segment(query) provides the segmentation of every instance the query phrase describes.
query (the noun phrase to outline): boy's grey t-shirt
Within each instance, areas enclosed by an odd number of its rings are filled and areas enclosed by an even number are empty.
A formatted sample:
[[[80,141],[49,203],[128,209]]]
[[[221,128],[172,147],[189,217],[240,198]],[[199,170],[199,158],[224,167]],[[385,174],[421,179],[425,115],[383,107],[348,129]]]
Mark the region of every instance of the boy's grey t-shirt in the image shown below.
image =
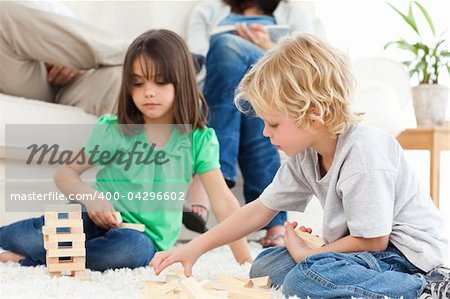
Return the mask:
[[[418,180],[413,170],[406,160],[402,149],[393,137],[377,129],[355,124],[347,133],[339,135],[332,165],[325,176],[321,178],[317,152],[309,149],[290,158],[282,164],[273,181],[260,196],[260,200],[266,207],[276,210],[287,210],[303,212],[313,195],[318,198],[324,210],[323,221],[323,238],[329,243],[348,235],[359,237],[370,238],[390,235],[390,241],[416,266],[426,272],[443,263],[447,252],[447,241],[443,235],[444,223],[432,201]]]

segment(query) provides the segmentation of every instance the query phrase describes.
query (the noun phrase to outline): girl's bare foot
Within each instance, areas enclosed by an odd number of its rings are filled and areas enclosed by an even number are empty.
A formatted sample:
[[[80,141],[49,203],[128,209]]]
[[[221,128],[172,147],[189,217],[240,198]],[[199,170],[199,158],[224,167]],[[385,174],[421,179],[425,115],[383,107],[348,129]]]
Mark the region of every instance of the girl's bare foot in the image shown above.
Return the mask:
[[[0,255],[0,262],[18,262],[26,257],[20,255],[13,252],[7,251],[6,251],[1,254]]]

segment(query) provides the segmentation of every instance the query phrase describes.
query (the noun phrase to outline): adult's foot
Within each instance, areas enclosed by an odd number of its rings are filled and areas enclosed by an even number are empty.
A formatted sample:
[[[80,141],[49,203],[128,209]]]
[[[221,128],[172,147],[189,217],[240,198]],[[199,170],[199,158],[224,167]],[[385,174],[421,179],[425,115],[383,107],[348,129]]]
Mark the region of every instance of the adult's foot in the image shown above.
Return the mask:
[[[202,184],[198,175],[195,175],[188,191],[184,208],[183,219],[183,224],[189,229],[197,232],[202,233],[206,231],[206,224],[210,208],[210,204],[209,199],[205,190]]]

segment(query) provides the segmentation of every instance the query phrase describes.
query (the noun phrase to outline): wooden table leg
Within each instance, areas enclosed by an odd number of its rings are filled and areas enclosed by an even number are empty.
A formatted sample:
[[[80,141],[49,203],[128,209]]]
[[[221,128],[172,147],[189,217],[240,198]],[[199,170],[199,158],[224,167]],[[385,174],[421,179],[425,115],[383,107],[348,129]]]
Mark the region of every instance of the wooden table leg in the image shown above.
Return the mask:
[[[437,207],[439,208],[439,204],[440,172],[440,149],[433,147],[433,148],[430,152],[430,194],[432,199],[436,206]]]

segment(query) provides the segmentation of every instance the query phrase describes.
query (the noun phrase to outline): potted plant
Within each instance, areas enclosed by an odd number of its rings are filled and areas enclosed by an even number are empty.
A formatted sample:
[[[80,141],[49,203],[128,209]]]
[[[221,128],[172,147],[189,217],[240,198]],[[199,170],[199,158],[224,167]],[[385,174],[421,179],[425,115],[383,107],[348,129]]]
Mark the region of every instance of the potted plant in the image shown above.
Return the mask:
[[[433,22],[428,12],[421,4],[416,1],[410,1],[408,11],[405,15],[390,3],[387,4],[396,11],[416,34],[418,40],[412,43],[402,39],[390,42],[385,45],[385,49],[390,46],[396,46],[402,50],[406,50],[412,53],[412,59],[403,63],[408,67],[411,78],[417,76],[419,80],[419,85],[413,88],[413,102],[418,126],[428,126],[439,125],[444,122],[448,98],[448,87],[439,84],[439,79],[442,72],[446,70],[450,75],[450,52],[444,48],[446,41],[442,34],[437,36]],[[426,43],[423,39],[417,25],[413,9],[413,7],[419,10],[426,21],[433,36],[433,41]]]

